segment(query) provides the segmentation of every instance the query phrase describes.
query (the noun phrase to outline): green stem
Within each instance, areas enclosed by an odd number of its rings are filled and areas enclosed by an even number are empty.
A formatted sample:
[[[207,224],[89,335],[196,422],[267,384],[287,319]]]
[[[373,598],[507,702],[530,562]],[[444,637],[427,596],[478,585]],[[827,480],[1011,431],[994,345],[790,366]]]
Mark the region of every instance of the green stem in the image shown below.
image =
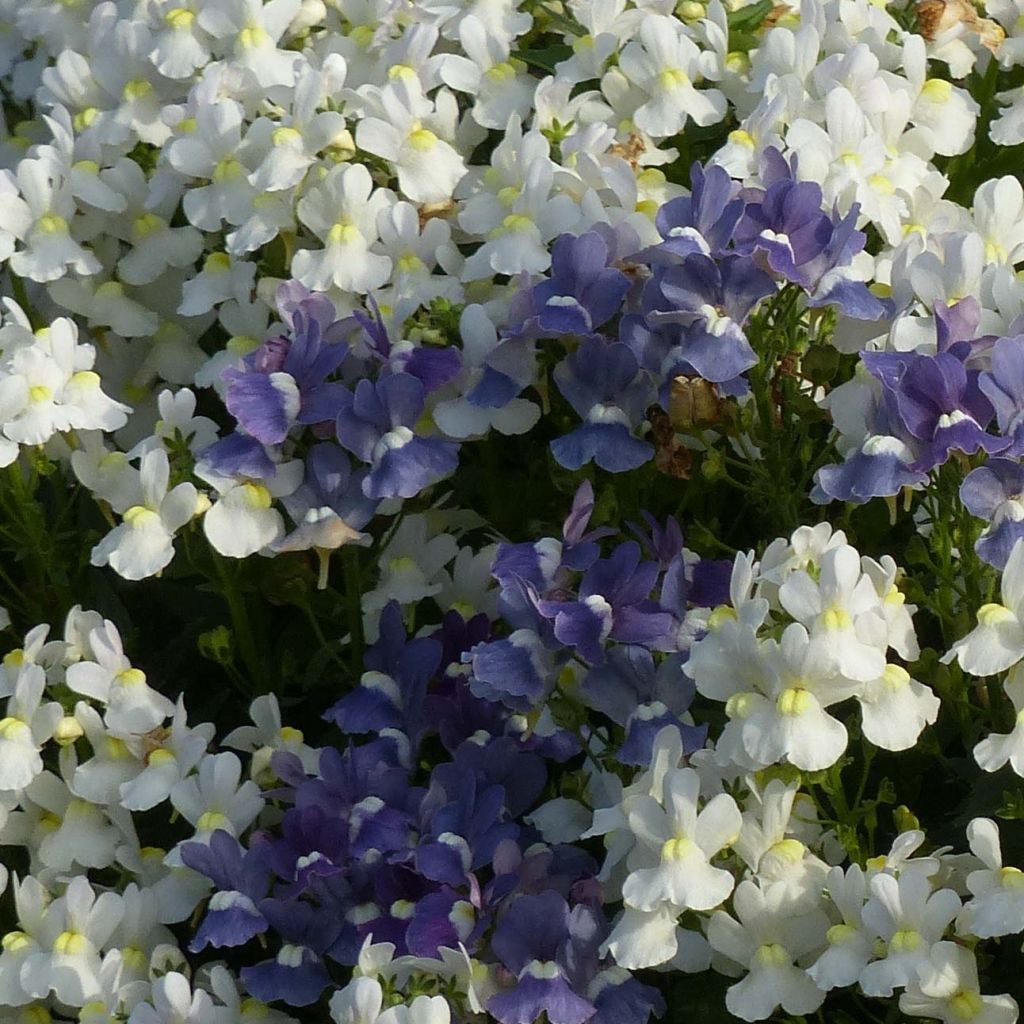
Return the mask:
[[[222,587],[222,595],[227,604],[239,651],[250,675],[250,688],[260,692],[268,692],[265,682],[265,664],[260,655],[247,613],[244,598],[238,587],[236,574],[228,566],[227,560],[218,553],[213,553],[213,559]]]

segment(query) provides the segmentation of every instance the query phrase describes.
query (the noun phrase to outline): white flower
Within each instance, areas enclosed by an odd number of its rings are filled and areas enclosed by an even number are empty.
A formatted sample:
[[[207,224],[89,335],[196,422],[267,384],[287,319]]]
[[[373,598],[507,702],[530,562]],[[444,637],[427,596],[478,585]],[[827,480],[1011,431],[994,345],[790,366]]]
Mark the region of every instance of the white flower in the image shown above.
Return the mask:
[[[365,166],[359,164],[335,166],[319,185],[314,186],[298,201],[298,218],[326,245],[322,250],[304,249],[296,252],[292,260],[292,274],[313,291],[325,291],[332,287],[347,291],[363,293],[379,288],[389,279],[392,264],[389,258],[372,251],[371,247],[378,237],[377,219],[380,212],[396,200],[388,189],[374,189],[371,177]]]
[[[919,970],[918,986],[900,996],[899,1010],[908,1016],[936,1018],[944,1024],[962,1024],[965,1020],[977,1024],[1015,1024],[1018,1016],[1018,1005],[1010,995],[981,995],[977,965],[974,954],[969,950],[950,941],[935,944],[928,960]]]
[[[410,302],[425,305],[442,296],[456,302],[461,301],[462,289],[457,276],[463,260],[451,240],[451,228],[447,221],[431,217],[422,226],[416,208],[409,203],[401,201],[380,212],[378,219],[381,251],[392,259],[394,267],[392,281],[396,306]],[[443,273],[434,273],[439,266]]]
[[[215,1019],[216,1010],[209,994],[199,989],[193,990],[186,975],[173,971],[155,980],[152,989],[152,1004],[142,1003],[135,1007],[128,1019],[129,1024],[205,1024]]]
[[[663,138],[680,133],[689,118],[698,126],[707,126],[722,120],[727,108],[725,96],[717,89],[697,90],[694,84],[712,69],[681,23],[673,18],[648,13],[641,22],[638,37],[626,45],[619,57],[620,72],[647,95],[647,101],[636,110],[633,119],[638,128],[656,138]]]
[[[203,526],[206,537],[220,554],[233,558],[243,558],[270,546],[285,533],[284,519],[273,505],[273,498],[291,494],[301,483],[304,467],[301,459],[278,464],[276,473],[265,480],[236,479],[223,476],[200,464],[196,469],[196,475],[212,484],[220,496],[204,517]]]
[[[147,733],[159,726],[175,711],[173,703],[148,685],[145,673],[133,666],[124,654],[119,633],[112,622],[105,621],[102,628],[94,629],[90,635],[90,642],[96,661],[83,661],[71,666],[67,672],[67,685],[74,692],[88,697],[105,705],[104,719],[108,727],[122,734]]]
[[[12,236],[22,242],[22,248],[9,257],[11,269],[18,275],[42,282],[52,281],[64,275],[69,267],[84,276],[100,271],[100,264],[93,255],[81,247],[70,234],[70,225],[75,213],[74,199],[54,164],[46,159],[24,159],[18,164],[16,177],[4,170],[0,177],[5,183],[3,199],[0,203],[0,255],[9,246],[4,244],[4,235]]]
[[[960,899],[952,889],[932,890],[931,882],[923,872],[903,871],[898,878],[886,873],[875,874],[870,881],[871,895],[862,912],[864,924],[885,943],[885,956],[865,966],[860,978],[861,989],[870,996],[890,996],[896,988],[911,986],[917,982],[917,968],[927,963],[932,946],[941,939],[947,927],[962,909]]]
[[[856,696],[861,708],[863,733],[867,739],[883,749],[895,751],[908,749],[914,745],[926,724],[932,724],[936,721],[941,704],[940,700],[930,689],[911,677],[901,666],[889,664],[878,679],[864,684]]]
[[[100,951],[114,933],[123,913],[122,898],[114,892],[104,892],[97,896],[86,877],[78,876],[72,879],[63,895],[53,902],[45,912],[40,940],[41,949],[27,957],[21,968],[20,981],[25,990],[37,998],[45,998],[51,990],[59,1001],[79,1008],[102,991],[99,974],[101,965]]]
[[[456,54],[446,56],[440,67],[440,76],[448,86],[475,98],[472,115],[479,125],[494,129],[503,129],[512,113],[525,118],[530,108],[535,82],[527,73],[526,64],[510,57],[511,50],[509,37],[489,31],[480,19],[468,14],[460,24],[459,35],[462,48],[466,55]]]
[[[809,976],[825,991],[838,987],[850,986],[856,983],[865,965],[873,958],[872,936],[864,929],[861,919],[861,912],[867,896],[867,879],[859,865],[853,864],[844,872],[840,866],[831,868],[826,883],[826,892],[841,916],[840,922],[832,925],[826,934],[828,947],[808,970]]]
[[[256,698],[249,707],[249,716],[254,724],[250,726],[241,726],[228,733],[222,741],[223,745],[250,754],[252,758],[250,774],[253,778],[257,778],[269,769],[271,756],[280,749],[297,755],[309,772],[315,772],[319,759],[319,752],[305,744],[302,732],[290,726],[283,725],[279,706],[275,695],[267,694]]]
[[[628,815],[629,824],[641,843],[630,857],[630,865],[637,864],[623,884],[623,899],[629,907],[648,912],[667,902],[680,909],[709,910],[721,904],[732,891],[734,880],[729,871],[711,866],[710,859],[737,839],[743,821],[733,798],[723,793],[715,796],[698,813],[699,776],[692,768],[672,769],[665,775],[662,803],[650,797],[640,797],[631,804]]]
[[[794,962],[820,948],[829,925],[828,919],[818,909],[797,916],[787,909],[785,897],[778,886],[770,886],[765,890],[748,879],[739,884],[733,898],[735,918],[723,911],[716,911],[708,927],[708,939],[713,949],[749,972],[743,979],[730,987],[726,994],[726,1006],[729,1012],[747,1021],[765,1020],[780,1005],[789,1014],[806,1014],[815,1011],[825,999],[825,992]]]
[[[366,117],[360,121],[356,130],[356,141],[359,147],[390,161],[397,175],[400,191],[414,203],[441,203],[450,199],[456,187],[466,173],[465,163],[457,150],[441,136],[442,128],[434,112],[434,105],[424,98],[416,75],[400,75],[379,91],[379,103],[384,117]]]
[[[331,998],[329,1007],[331,1019],[337,1024],[377,1024],[383,1003],[383,991],[380,984],[374,977],[358,976],[352,979],[347,986],[335,992]]]
[[[32,1001],[32,996],[23,987],[21,981],[21,969],[28,958],[42,949],[41,943],[46,941],[44,921],[51,895],[35,876],[29,875],[20,881],[15,875],[11,887],[13,894],[17,928],[6,933],[0,941],[0,1004],[7,1008],[22,1006]]]
[[[989,262],[1002,262],[1014,266],[1020,262],[1024,252],[1024,190],[1017,178],[1010,176],[984,181],[975,192],[973,210],[975,225],[985,244],[986,257]]]
[[[846,749],[847,733],[841,722],[826,713],[825,708],[850,696],[857,686],[836,673],[834,661],[822,645],[812,643],[805,628],[797,622],[787,627],[778,646],[771,642],[758,653],[765,663],[765,680],[759,684],[762,692],[739,693],[730,698],[731,715],[738,719],[744,747],[748,755],[762,766],[786,760],[802,770],[816,771],[834,764]]]
[[[152,35],[153,46],[149,53],[149,58],[160,73],[172,79],[186,79],[210,60],[209,39],[197,22],[195,7],[178,0],[160,0],[152,12],[159,25]]]
[[[934,151],[943,155],[953,155],[966,152],[974,141],[974,130],[979,108],[977,103],[968,92],[941,78],[927,78],[927,65],[924,40],[919,35],[907,34],[904,39],[903,56],[903,69],[910,92],[916,97],[911,118],[925,133]]]
[[[828,868],[822,860],[810,851],[801,839],[795,838],[798,832],[808,838],[805,831],[807,822],[800,820],[795,811],[798,784],[794,782],[787,784],[776,778],[768,782],[760,793],[752,791],[749,806],[744,810],[742,828],[734,846],[737,853],[762,883],[771,886],[776,901],[787,900],[794,912],[802,912],[817,906]]]
[[[75,864],[85,868],[108,868],[114,863],[116,850],[121,836],[102,807],[75,796],[69,789],[65,781],[52,773],[44,772],[25,789],[28,800],[42,810],[46,817],[45,830],[30,843],[42,864],[56,871],[69,872]]]
[[[277,45],[299,8],[300,0],[213,0],[204,0],[197,7],[197,19],[201,28],[219,42],[231,41],[234,61],[249,72],[262,90],[277,86],[292,86],[295,81],[295,67],[298,57],[294,52],[278,49]]]
[[[812,639],[818,642],[831,658],[838,672],[852,680],[867,681],[878,678],[885,669],[884,651],[888,633],[887,624],[879,609],[879,599],[870,578],[862,573],[859,554],[849,544],[827,550],[822,556],[819,577],[816,581],[804,569],[792,573],[780,588],[779,599],[784,609],[795,619],[807,627]]]
[[[189,451],[195,456],[217,441],[218,429],[214,421],[204,416],[196,416],[196,395],[188,388],[181,388],[176,391],[165,389],[159,393],[157,400],[160,417],[154,425],[154,434],[136,445],[128,455],[133,458],[144,454],[153,448],[181,439],[187,442]]]
[[[987,676],[1003,672],[1016,664],[1024,655],[1024,541],[1017,540],[1003,571],[1001,586],[1002,603],[992,603],[981,606],[977,614],[978,624],[972,632],[956,642],[943,660],[950,661],[955,656],[964,672],[977,676]]]
[[[151,450],[142,456],[140,471],[142,501],[124,511],[122,524],[116,527],[92,549],[91,563],[98,566],[109,564],[118,574],[127,579],[136,580],[157,574],[173,559],[173,539],[176,531],[189,522],[197,510],[198,495],[192,483],[182,482],[168,492],[170,468],[166,452],[161,448]]]
[[[196,828],[195,840],[206,841],[215,830],[222,829],[234,836],[240,835],[256,818],[263,806],[264,802],[257,785],[250,780],[241,782],[242,763],[233,752],[204,756],[196,774],[179,782],[170,793],[171,804]]]
[[[39,749],[51,738],[58,723],[63,716],[61,706],[55,702],[42,702],[47,680],[43,669],[36,664],[25,663],[19,668],[16,682],[0,723],[0,791],[20,790],[29,785],[44,769]]]
[[[440,571],[458,554],[458,545],[454,537],[446,533],[435,533],[425,515],[416,514],[405,517],[390,539],[379,560],[380,577],[377,587],[363,595],[362,606],[365,619],[372,619],[375,628],[376,614],[391,600],[397,600],[401,604],[408,604],[437,594],[441,590]]]
[[[187,726],[184,699],[180,697],[169,729],[165,729],[144,737],[126,737],[125,746],[144,768],[117,787],[120,805],[131,811],[147,811],[167,799],[171,791],[200,762],[213,738],[214,728],[209,722],[192,729]]]
[[[261,130],[269,133],[271,145],[263,159],[249,179],[258,192],[289,190],[298,186],[318,155],[345,131],[345,117],[337,111],[317,109],[323,104],[325,90],[332,87],[325,73],[308,66],[301,74],[294,88],[291,112],[276,120],[265,118],[254,123],[253,132]],[[335,53],[330,59],[335,85],[344,79],[345,68],[344,59]]]
[[[186,176],[208,180],[210,184],[189,188],[185,193],[182,205],[190,223],[204,231],[218,231],[224,219],[233,224],[242,223],[248,216],[255,191],[247,178],[251,170],[243,161],[253,159],[247,148],[242,143],[243,108],[234,100],[222,99],[216,102],[200,104],[186,131],[180,124],[177,135],[166,148],[167,160],[175,170]]]
[[[966,884],[973,897],[964,908],[964,926],[970,933],[981,938],[988,938],[1024,932],[1024,873],[1019,868],[1003,865],[998,829],[995,822],[987,818],[975,818],[968,824],[967,833],[970,849],[985,866],[968,874]]]

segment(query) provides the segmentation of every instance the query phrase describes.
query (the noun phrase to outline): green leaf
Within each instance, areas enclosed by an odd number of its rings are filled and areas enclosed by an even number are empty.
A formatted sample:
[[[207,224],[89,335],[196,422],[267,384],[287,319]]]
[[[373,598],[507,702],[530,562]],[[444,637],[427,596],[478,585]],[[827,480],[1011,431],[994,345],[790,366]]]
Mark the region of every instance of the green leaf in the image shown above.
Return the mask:
[[[554,72],[556,64],[569,59],[572,55],[572,49],[568,44],[554,43],[542,49],[526,49],[518,50],[512,55],[514,59],[518,59],[533,67],[549,72]]]
[[[752,31],[762,25],[765,20],[775,7],[773,0],[759,0],[759,2],[729,12],[727,16],[727,22],[730,35],[739,32]]]

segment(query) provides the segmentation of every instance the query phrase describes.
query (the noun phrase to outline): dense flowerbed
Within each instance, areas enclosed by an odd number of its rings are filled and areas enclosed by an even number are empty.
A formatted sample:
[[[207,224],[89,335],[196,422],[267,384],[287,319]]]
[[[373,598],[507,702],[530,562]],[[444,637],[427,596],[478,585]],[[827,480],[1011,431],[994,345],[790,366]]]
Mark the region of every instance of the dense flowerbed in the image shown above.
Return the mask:
[[[104,1024],[627,1024],[715,1022],[1014,1024],[1024,989],[1024,232],[1024,0],[802,0],[160,0],[0,0],[0,937],[0,1022]]]

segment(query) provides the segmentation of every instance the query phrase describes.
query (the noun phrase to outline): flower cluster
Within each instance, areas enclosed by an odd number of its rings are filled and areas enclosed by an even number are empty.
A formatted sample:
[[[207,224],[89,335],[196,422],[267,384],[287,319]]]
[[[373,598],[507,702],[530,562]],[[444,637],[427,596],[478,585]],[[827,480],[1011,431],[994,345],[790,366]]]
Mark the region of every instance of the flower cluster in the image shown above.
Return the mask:
[[[13,893],[13,927],[5,928],[0,955],[0,1003],[20,1020],[49,1019],[49,1010],[64,1010],[91,1024],[117,1019],[142,1024],[182,1020],[240,1024],[262,1009],[250,999],[245,1011],[237,983],[223,966],[213,964],[201,984],[190,985],[191,968],[172,928],[188,919],[207,895],[209,883],[182,860],[182,851],[227,830],[240,835],[259,817],[265,802],[257,782],[243,778],[243,761],[233,752],[212,753],[213,725],[190,725],[183,700],[176,704],[160,693],[125,655],[117,628],[97,613],[75,607],[66,619],[62,639],[50,639],[48,625],[34,627],[4,659],[0,689],[5,705],[0,727],[0,844],[15,851],[0,880]],[[253,770],[276,749],[313,757],[296,731],[283,728],[273,696],[253,703],[254,726],[235,729],[224,745],[251,753]],[[165,850],[150,841],[160,837],[144,814],[157,808],[170,809],[178,824],[166,834],[174,843]]]
[[[1017,1022],[1024,913],[1024,230],[1024,0],[806,0],[798,5],[759,0],[0,0],[0,1021],[15,1024],[647,1024],[693,1020]]]

